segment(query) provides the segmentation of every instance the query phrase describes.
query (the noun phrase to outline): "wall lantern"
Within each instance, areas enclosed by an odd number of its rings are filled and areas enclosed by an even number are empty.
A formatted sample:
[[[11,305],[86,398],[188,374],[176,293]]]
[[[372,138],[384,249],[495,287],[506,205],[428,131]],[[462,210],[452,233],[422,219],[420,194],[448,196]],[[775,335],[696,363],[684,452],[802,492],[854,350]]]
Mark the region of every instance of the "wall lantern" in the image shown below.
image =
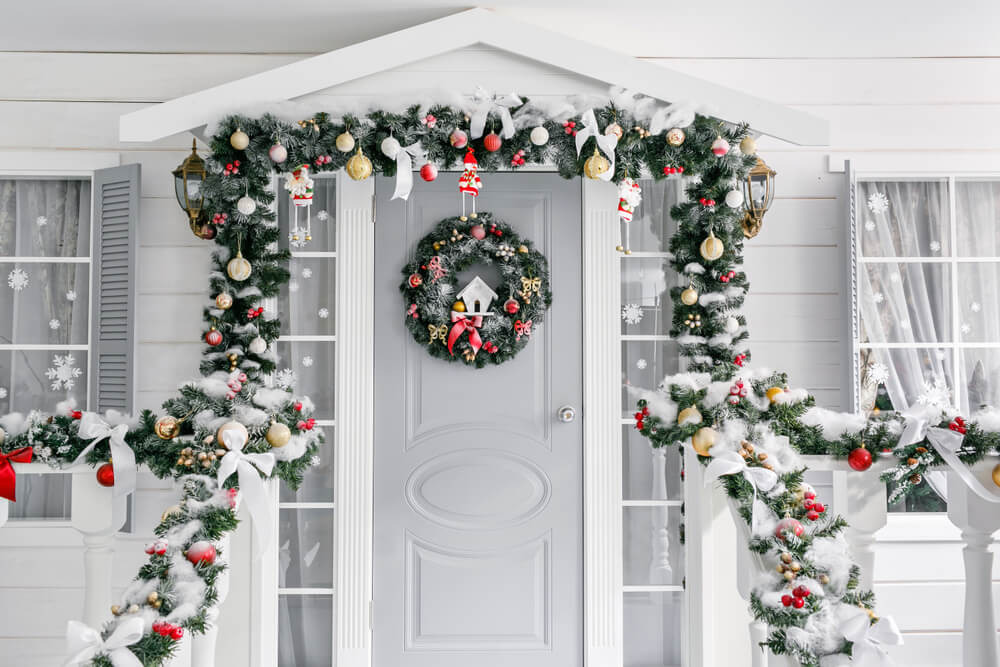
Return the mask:
[[[190,226],[193,233],[200,238],[213,238],[215,229],[210,225],[205,224],[202,213],[204,195],[201,188],[206,175],[205,161],[196,153],[196,140],[192,140],[192,153],[173,171],[175,182],[175,194],[179,204],[189,217]]]
[[[745,215],[742,221],[743,232],[746,238],[753,238],[758,234],[761,228],[764,214],[768,211],[774,197],[774,178],[776,174],[759,156],[755,165],[749,172],[743,185]]]

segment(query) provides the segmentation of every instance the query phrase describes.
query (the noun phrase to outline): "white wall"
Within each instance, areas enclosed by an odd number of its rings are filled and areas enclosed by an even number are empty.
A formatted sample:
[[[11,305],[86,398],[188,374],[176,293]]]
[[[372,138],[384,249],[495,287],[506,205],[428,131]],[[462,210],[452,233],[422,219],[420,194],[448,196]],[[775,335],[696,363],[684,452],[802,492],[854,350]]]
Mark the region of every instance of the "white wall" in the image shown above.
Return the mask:
[[[737,48],[732,39],[670,35],[671,25],[664,24],[664,39],[631,42],[638,56],[828,117],[833,123],[833,146],[817,150],[761,141],[762,154],[778,172],[778,196],[759,237],[747,243],[746,261],[754,290],[746,303],[756,362],[789,371],[793,384],[809,387],[826,407],[845,407],[843,340],[847,330],[843,317],[842,175],[827,172],[827,155],[887,154],[918,160],[974,157],[1000,170],[1000,131],[995,121],[1000,100],[989,83],[1000,75],[1000,63],[988,54],[978,57],[954,30],[932,45],[904,44],[893,30],[876,46],[826,36],[817,25],[815,41],[803,36],[800,23],[767,22],[767,37]],[[148,145],[121,145],[117,140],[117,118],[126,111],[299,59],[290,55],[204,54],[137,54],[0,52],[0,150],[121,151],[123,161],[143,164],[143,189],[139,271],[140,407],[158,407],[180,382],[198,373],[201,302],[206,295],[208,245],[192,236],[173,200],[169,172],[189,150],[190,138],[181,135]],[[0,532],[0,663],[26,666],[54,664],[66,619],[75,616],[81,597],[78,543],[69,532],[48,537],[9,527]],[[961,621],[960,554],[954,536],[925,523],[926,538],[912,539],[903,524],[890,526],[897,538],[880,545],[877,590],[884,602],[881,608],[899,619],[909,642],[898,659],[902,665],[956,664]],[[345,86],[330,94],[394,94],[426,84],[439,88],[471,88],[477,83],[527,94],[575,92],[580,81],[559,72],[538,72],[521,60],[474,49],[461,58],[445,58]],[[123,587],[136,571],[152,523],[173,496],[159,481],[146,479],[138,499],[137,534],[119,541],[115,583]],[[539,10],[524,14],[528,20],[553,20],[555,28],[597,40],[609,29],[605,20]],[[246,647],[238,633],[248,605],[236,603],[225,612],[223,638],[234,664],[245,664]],[[717,17],[706,7],[699,24],[714,27]],[[245,595],[247,578],[238,576],[234,596]],[[748,656],[734,641],[733,665]]]

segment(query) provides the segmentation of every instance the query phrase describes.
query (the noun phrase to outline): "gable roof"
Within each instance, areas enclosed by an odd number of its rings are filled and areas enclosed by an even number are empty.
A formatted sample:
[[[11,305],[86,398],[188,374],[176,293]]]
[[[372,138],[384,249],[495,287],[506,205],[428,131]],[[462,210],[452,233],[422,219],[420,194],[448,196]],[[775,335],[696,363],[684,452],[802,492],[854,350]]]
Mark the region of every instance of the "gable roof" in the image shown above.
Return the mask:
[[[455,297],[461,300],[468,291],[475,289],[484,289],[490,293],[494,299],[498,297],[497,293],[479,276],[477,274]]]
[[[692,101],[711,109],[714,116],[733,122],[746,122],[757,132],[800,145],[826,145],[829,140],[829,123],[821,118],[584,41],[476,8],[375,38],[123,115],[120,119],[121,141],[151,141],[203,126],[237,109],[277,100],[288,100],[450,51],[481,43],[667,102]]]

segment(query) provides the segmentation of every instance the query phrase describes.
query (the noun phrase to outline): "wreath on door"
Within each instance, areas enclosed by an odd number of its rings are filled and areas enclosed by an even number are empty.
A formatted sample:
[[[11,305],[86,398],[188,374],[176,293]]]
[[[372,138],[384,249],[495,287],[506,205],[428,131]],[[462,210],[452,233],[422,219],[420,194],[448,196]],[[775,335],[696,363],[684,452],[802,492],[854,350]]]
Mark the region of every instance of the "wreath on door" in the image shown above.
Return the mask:
[[[414,260],[403,268],[404,280],[400,287],[404,296],[406,325],[416,342],[425,347],[432,356],[481,368],[489,364],[500,364],[513,358],[531,340],[552,300],[547,259],[527,240],[522,238],[508,225],[486,211],[474,218],[450,217],[439,222],[432,231],[418,242]],[[499,284],[491,285],[477,275],[462,286],[457,285],[458,273],[479,264],[493,265],[499,275]]]

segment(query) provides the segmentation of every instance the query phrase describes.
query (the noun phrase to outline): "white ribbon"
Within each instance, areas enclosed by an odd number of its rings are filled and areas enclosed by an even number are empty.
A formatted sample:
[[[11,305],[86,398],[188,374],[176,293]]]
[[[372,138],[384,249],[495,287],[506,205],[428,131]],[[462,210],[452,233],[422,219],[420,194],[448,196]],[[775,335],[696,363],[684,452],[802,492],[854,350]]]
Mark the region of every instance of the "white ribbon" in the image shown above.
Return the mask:
[[[420,158],[424,154],[419,141],[409,146],[402,147],[396,153],[396,180],[394,192],[391,199],[407,199],[412,189],[413,181],[411,156],[414,158]]]
[[[963,442],[964,436],[957,432],[947,429],[931,426],[928,419],[920,416],[908,415],[906,419],[905,426],[899,440],[899,446],[905,446],[918,443],[926,438],[945,462],[976,495],[991,503],[1000,503],[1000,496],[986,488],[967,466],[962,462],[957,453]]]
[[[275,456],[271,453],[256,453],[244,454],[242,450],[248,440],[241,431],[227,430],[222,433],[223,443],[229,450],[221,460],[217,475],[218,484],[221,488],[232,474],[237,473],[242,499],[254,524],[253,538],[255,553],[259,557],[271,542],[273,537],[270,502],[260,472],[269,477],[275,464]]]
[[[522,100],[513,92],[508,95],[499,95],[491,94],[481,86],[479,86],[474,97],[476,108],[470,115],[470,138],[479,139],[483,134],[488,116],[491,111],[495,111],[499,113],[501,120],[503,137],[509,139],[514,136],[514,126],[512,117],[509,108],[523,104]]]
[[[731,451],[722,451],[714,456],[705,471],[705,484],[707,485],[724,475],[731,475],[741,473],[753,488],[753,502],[751,508],[751,534],[758,535],[758,518],[756,510],[758,493],[758,489],[765,492],[770,491],[778,481],[778,475],[772,470],[758,466],[751,467],[738,453]]]
[[[843,605],[839,613],[840,631],[845,638],[853,643],[851,663],[853,667],[883,667],[893,664],[884,647],[888,645],[901,645],[904,639],[892,617],[882,617],[872,625],[867,610],[849,605]]]
[[[144,633],[144,621],[137,615],[121,622],[106,640],[102,640],[100,632],[78,621],[68,621],[66,634],[69,656],[68,660],[64,663],[64,667],[70,667],[87,664],[99,653],[106,653],[114,667],[142,667],[142,663],[127,646],[134,644],[142,638]]]
[[[129,429],[125,423],[112,427],[95,413],[85,412],[81,417],[78,434],[81,439],[92,439],[91,443],[80,453],[73,463],[77,464],[82,463],[95,446],[105,438],[109,439],[111,457],[114,473],[114,485],[113,496],[119,496],[127,494],[134,490],[136,485],[136,466],[135,455],[124,439]]]
[[[587,139],[593,136],[597,143],[598,148],[603,152],[609,161],[610,166],[608,170],[599,176],[600,180],[610,181],[614,175],[615,167],[615,149],[619,138],[615,134],[605,135],[600,132],[593,108],[583,114],[581,118],[583,129],[578,131],[575,137],[576,147],[578,158]]]

